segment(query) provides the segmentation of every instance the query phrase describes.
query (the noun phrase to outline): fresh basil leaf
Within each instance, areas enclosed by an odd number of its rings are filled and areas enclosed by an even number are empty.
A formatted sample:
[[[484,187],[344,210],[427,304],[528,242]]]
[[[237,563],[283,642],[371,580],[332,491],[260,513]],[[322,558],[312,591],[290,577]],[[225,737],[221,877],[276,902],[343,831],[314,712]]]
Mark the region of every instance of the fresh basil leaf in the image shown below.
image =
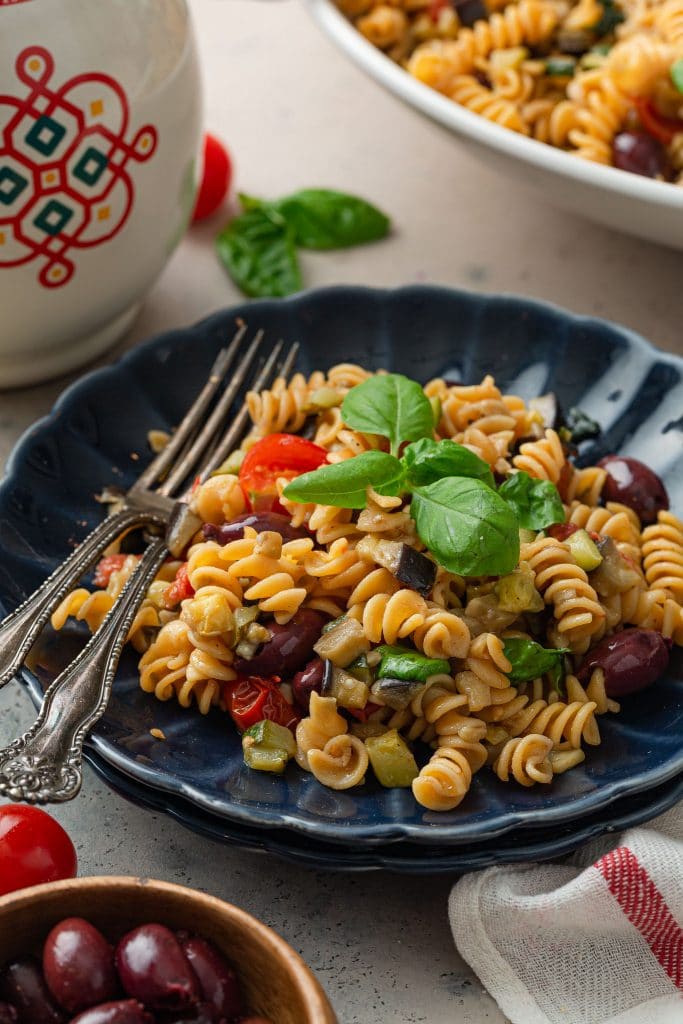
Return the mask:
[[[305,503],[309,502],[348,508],[361,509],[366,506],[366,487],[371,486],[380,494],[399,495],[404,485],[404,471],[398,459],[386,453],[378,451],[369,451],[335,464],[323,466],[316,470],[297,477],[288,484],[283,493],[287,499]]]
[[[390,225],[389,218],[373,205],[358,197],[333,190],[319,189],[305,189],[270,204],[286,221],[293,233],[297,245],[312,249],[330,249],[348,247],[381,239],[387,235]]]
[[[497,492],[514,510],[522,528],[535,531],[542,530],[555,523],[564,522],[565,514],[562,501],[556,487],[549,481],[544,481],[533,478],[524,472],[520,471],[507,478]]]
[[[519,683],[536,679],[549,672],[554,686],[558,689],[562,678],[564,655],[570,652],[568,648],[558,649],[551,649],[543,648],[538,642],[522,637],[513,637],[506,640],[504,646],[504,655],[510,662],[512,666],[511,671],[506,673],[511,683]]]
[[[403,453],[402,460],[411,484],[424,485],[446,477],[456,476],[479,479],[494,488],[494,477],[488,464],[467,448],[448,439],[437,442],[430,438],[424,438],[407,446]]]
[[[378,434],[389,439],[392,453],[397,454],[401,443],[429,436],[433,433],[433,412],[429,400],[418,383],[400,374],[380,374],[371,377],[351,389],[345,397],[341,409],[343,421],[353,429],[367,433]]]
[[[449,477],[414,490],[411,506],[411,515],[416,524],[418,535],[440,564],[449,571],[466,576],[502,575],[512,572],[519,560],[519,528],[517,518],[512,508],[493,490],[480,480],[456,477]]]
[[[218,254],[230,276],[246,295],[254,297],[280,297],[301,290],[302,284],[293,236],[284,219],[264,208],[254,208],[238,216],[217,236],[216,243]]]
[[[381,658],[377,671],[377,678],[391,678],[406,681],[413,680],[426,681],[429,676],[437,674],[450,673],[450,666],[448,660],[430,658],[417,651],[399,645],[393,646],[383,645],[378,648]]]

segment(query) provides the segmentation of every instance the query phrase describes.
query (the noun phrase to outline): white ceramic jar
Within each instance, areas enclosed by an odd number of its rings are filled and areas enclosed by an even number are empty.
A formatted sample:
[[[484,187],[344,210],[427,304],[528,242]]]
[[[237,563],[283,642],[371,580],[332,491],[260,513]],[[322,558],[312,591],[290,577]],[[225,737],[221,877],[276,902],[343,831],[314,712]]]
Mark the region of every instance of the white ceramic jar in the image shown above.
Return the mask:
[[[145,294],[165,264],[189,222],[194,203],[201,118],[198,64],[187,0],[0,0],[0,388],[32,383],[68,371],[100,354],[128,328]]]

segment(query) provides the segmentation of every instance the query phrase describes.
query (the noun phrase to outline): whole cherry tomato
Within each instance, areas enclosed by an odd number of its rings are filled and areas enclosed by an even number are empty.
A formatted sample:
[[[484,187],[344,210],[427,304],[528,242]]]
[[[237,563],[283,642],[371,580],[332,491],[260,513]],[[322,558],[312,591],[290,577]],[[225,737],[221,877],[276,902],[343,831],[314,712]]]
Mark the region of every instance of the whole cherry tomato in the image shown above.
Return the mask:
[[[238,729],[242,732],[260,721],[269,720],[294,730],[300,718],[297,712],[281,693],[275,681],[255,676],[251,676],[238,679],[225,685],[224,695],[229,711]]]
[[[36,807],[17,804],[0,805],[0,895],[40,883],[75,877],[77,868],[77,858],[73,844],[64,829],[47,813]]]
[[[276,480],[279,476],[290,479],[318,468],[327,461],[327,451],[312,442],[292,434],[281,433],[270,435],[257,442],[249,449],[240,467],[239,478],[245,496],[255,511],[274,511],[278,505]]]
[[[214,135],[206,133],[204,137],[203,154],[203,173],[193,215],[193,223],[211,216],[220,207],[229,191],[232,173],[232,166],[230,157],[225,147]]]

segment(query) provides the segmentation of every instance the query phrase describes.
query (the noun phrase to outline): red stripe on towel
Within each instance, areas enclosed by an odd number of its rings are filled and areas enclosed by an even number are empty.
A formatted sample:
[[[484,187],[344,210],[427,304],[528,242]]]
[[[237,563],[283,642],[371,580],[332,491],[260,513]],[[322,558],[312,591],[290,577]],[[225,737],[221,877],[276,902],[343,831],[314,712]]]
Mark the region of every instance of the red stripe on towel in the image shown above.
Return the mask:
[[[638,929],[662,968],[677,987],[683,990],[683,930],[678,924],[671,913],[662,894],[630,849],[620,846],[596,862],[595,866],[604,877],[611,892],[632,924]]]

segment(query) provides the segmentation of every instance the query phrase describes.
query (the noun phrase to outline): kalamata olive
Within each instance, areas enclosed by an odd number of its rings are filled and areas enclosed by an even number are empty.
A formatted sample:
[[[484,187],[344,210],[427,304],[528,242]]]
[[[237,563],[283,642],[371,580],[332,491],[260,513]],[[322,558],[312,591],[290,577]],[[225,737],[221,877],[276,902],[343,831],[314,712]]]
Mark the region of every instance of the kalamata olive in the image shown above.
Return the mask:
[[[312,535],[304,528],[292,526],[290,519],[285,515],[269,512],[253,512],[240,515],[230,522],[222,525],[204,524],[203,531],[205,538],[223,544],[243,537],[245,527],[251,527],[258,533],[270,531],[279,533],[285,542],[296,539],[308,538]]]
[[[605,678],[605,688],[608,696],[617,699],[641,690],[652,684],[661,676],[668,666],[671,642],[655,631],[637,628],[628,628],[602,640],[587,654],[578,674],[579,681],[587,683],[594,668],[602,668]]]
[[[292,680],[292,692],[297,705],[303,710],[308,712],[310,701],[310,696],[312,692],[320,693],[322,688],[325,665],[324,660],[316,656],[301,670],[295,674]]]
[[[89,1007],[112,1000],[120,991],[114,967],[113,949],[98,929],[83,918],[67,918],[55,926],[48,935],[43,950],[43,973],[48,986],[56,1001],[73,1015]]]
[[[666,151],[662,143],[646,132],[638,131],[624,131],[617,134],[613,141],[612,150],[614,166],[626,171],[651,178],[655,178],[666,175],[668,168],[668,163]]]
[[[39,963],[32,958],[24,958],[8,964],[0,980],[0,996],[16,1008],[20,1024],[62,1024],[66,1017],[54,1002],[45,981]]]
[[[167,927],[151,923],[142,925],[128,933],[121,939],[116,949],[115,960],[121,982],[127,994],[152,1009],[183,1009],[198,1002],[200,998],[198,982],[176,937]]]
[[[73,1019],[69,1024],[154,1024],[154,1017],[146,1011],[143,1005],[135,999],[105,1002],[86,1010]]]
[[[462,25],[471,27],[477,20],[484,20],[488,18],[489,14],[486,6],[482,0],[453,0],[453,6],[455,7],[459,20]]]
[[[195,1007],[191,1007],[185,1010],[172,1013],[157,1013],[156,1020],[159,1024],[233,1024],[233,1018],[229,1022],[227,1018],[217,1016],[214,1008],[208,1003],[200,1003]]]
[[[285,626],[274,623],[267,625],[273,637],[263,645],[252,659],[235,659],[234,668],[238,674],[265,676],[277,675],[287,679],[301,668],[311,656],[313,645],[319,637],[326,619],[322,614],[311,609],[302,609],[296,613]]]
[[[207,1001],[215,1011],[215,1016],[230,1018],[238,1016],[242,1011],[243,1004],[240,987],[235,973],[219,950],[209,942],[197,936],[179,936],[181,947],[197,978],[203,999]]]
[[[0,1002],[0,1024],[17,1024],[19,1019],[15,1008],[9,1004],[4,1002]]]
[[[598,465],[608,473],[601,495],[605,501],[620,502],[635,511],[643,523],[651,523],[656,521],[658,511],[669,509],[669,500],[667,492],[661,479],[647,466],[635,458],[611,454],[601,459]]]

